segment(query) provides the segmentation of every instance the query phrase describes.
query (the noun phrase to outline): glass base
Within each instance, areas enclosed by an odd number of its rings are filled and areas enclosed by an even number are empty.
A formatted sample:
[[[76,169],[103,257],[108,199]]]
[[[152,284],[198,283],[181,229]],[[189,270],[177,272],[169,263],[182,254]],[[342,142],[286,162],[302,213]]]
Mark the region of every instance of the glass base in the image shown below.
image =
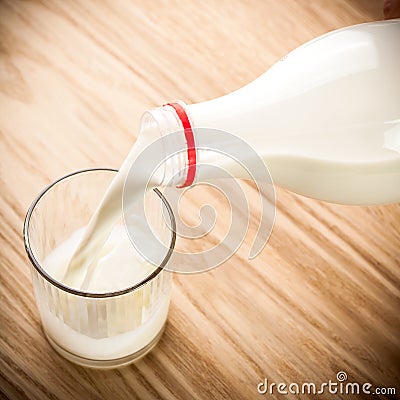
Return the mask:
[[[143,348],[136,352],[127,356],[115,359],[98,360],[85,358],[72,353],[62,347],[57,343],[45,332],[45,336],[50,344],[56,352],[69,361],[82,366],[91,368],[104,369],[109,369],[116,368],[128,365],[141,359],[147,354],[156,346],[160,339],[163,333],[165,328],[165,324],[155,338]]]

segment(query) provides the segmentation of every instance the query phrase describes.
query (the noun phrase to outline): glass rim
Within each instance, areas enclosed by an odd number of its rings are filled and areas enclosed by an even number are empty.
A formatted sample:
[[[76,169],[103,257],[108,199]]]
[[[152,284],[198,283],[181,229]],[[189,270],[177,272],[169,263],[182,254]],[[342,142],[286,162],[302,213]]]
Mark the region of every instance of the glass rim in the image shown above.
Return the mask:
[[[25,250],[31,263],[40,275],[51,284],[60,289],[71,294],[82,297],[97,298],[104,298],[115,297],[127,294],[140,288],[155,278],[160,272],[164,270],[166,265],[170,259],[174,249],[176,240],[176,221],[171,206],[161,192],[156,188],[152,190],[158,195],[168,212],[169,217],[171,221],[171,231],[172,235],[168,251],[165,257],[152,273],[137,283],[124,289],[110,292],[87,292],[70,287],[58,281],[47,273],[36,258],[30,244],[29,235],[29,226],[32,215],[36,207],[45,194],[55,186],[66,179],[73,176],[89,172],[118,172],[118,170],[113,168],[89,168],[79,170],[65,175],[57,179],[48,185],[38,194],[29,207],[25,217],[23,229],[23,234]]]

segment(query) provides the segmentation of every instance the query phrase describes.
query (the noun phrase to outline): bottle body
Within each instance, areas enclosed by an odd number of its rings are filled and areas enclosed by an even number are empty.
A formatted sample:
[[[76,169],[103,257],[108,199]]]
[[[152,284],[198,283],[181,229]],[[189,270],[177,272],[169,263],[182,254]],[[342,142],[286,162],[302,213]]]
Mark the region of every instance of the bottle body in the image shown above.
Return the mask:
[[[223,97],[202,103],[186,106],[194,127],[209,127],[233,133],[246,141],[258,151],[268,167],[276,185],[310,197],[338,203],[355,204],[380,204],[400,201],[400,20],[363,24],[332,32],[303,45],[275,64],[263,75],[248,85]],[[233,165],[225,165],[240,174],[239,170]],[[216,158],[207,162],[219,163]]]

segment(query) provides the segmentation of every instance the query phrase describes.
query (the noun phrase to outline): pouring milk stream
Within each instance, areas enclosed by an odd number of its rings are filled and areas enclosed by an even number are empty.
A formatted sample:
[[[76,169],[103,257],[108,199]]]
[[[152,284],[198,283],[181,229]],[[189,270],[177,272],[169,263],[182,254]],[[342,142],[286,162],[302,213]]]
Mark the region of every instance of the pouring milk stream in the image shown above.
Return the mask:
[[[228,95],[206,102],[183,106],[185,115],[189,116],[196,140],[196,127],[213,128],[234,134],[249,143],[260,155],[267,166],[276,185],[306,196],[337,203],[365,205],[390,203],[400,201],[400,19],[388,21],[362,24],[331,32],[303,45],[275,64],[264,74],[248,85]],[[158,138],[170,132],[182,130],[182,123],[174,107],[168,105],[145,114],[138,139],[103,198],[85,231],[61,280],[66,285],[77,288],[90,288],[90,278],[96,267],[96,257],[110,235],[116,221],[121,217],[123,188],[130,167],[145,148]],[[242,169],[225,158],[197,150],[197,160],[223,167],[236,177],[247,178]],[[148,189],[163,184],[163,178],[156,174],[149,183]],[[206,180],[213,177],[207,176],[207,170],[197,170],[197,177]],[[181,187],[188,176],[181,176],[182,180],[174,184]],[[137,200],[144,193],[137,191]]]

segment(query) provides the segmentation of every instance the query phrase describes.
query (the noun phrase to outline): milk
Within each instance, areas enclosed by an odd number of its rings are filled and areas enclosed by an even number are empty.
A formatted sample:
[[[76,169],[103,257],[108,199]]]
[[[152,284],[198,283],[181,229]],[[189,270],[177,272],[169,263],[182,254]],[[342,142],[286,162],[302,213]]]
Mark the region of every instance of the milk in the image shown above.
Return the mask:
[[[79,357],[95,360],[111,360],[129,356],[143,350],[159,336],[166,321],[169,303],[169,276],[164,276],[162,272],[149,284],[143,288],[121,296],[102,299],[88,299],[76,297],[62,291],[57,291],[53,297],[55,302],[49,308],[47,304],[38,304],[46,334],[53,345]],[[84,290],[93,293],[105,293],[125,289],[143,280],[154,271],[155,267],[144,260],[135,250],[130,242],[123,225],[114,225],[108,238],[97,255],[92,268],[84,285]],[[82,227],[47,255],[42,264],[44,270],[57,280],[61,281],[73,253],[82,239],[87,227]]]
[[[63,268],[59,277],[60,281],[71,287],[82,289],[89,266],[110,235],[115,224],[121,217],[122,211],[122,196],[126,177],[130,167],[143,150],[154,140],[154,134],[149,133],[148,135],[142,135],[137,141],[128,155],[106,192],[96,211],[90,221],[84,233],[78,242],[72,258],[68,262],[66,268]],[[149,190],[157,186],[160,182],[160,178],[156,176],[149,184]],[[140,201],[144,194],[138,191],[132,200],[132,202]]]
[[[134,248],[131,243],[123,225],[114,225],[109,236],[97,254],[95,259],[88,274],[87,279],[79,289],[94,293],[104,293],[121,290],[125,289],[143,280],[155,270],[155,266],[143,259]],[[51,251],[44,260],[42,264],[43,268],[56,280],[63,283],[63,277],[65,273],[72,255],[81,241],[88,227],[82,227],[71,235],[68,239]]]

